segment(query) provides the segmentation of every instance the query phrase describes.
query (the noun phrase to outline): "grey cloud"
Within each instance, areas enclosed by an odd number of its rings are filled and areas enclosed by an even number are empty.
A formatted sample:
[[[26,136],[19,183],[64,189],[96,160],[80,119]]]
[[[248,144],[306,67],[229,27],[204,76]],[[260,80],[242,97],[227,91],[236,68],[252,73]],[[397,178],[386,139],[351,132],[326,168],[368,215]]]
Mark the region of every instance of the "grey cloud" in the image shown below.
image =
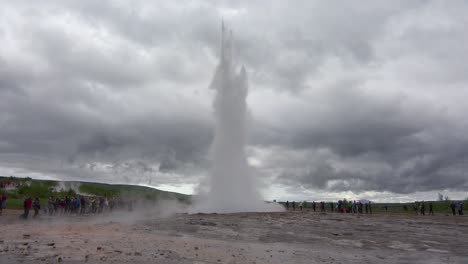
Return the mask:
[[[250,77],[251,108],[253,117],[251,147],[270,154],[263,156],[254,151],[251,158],[260,160],[261,177],[274,184],[338,192],[350,190],[355,192],[372,191],[402,193],[443,189],[468,191],[466,172],[468,138],[464,135],[468,125],[464,118],[466,90],[466,16],[468,6],[463,1],[442,5],[429,1],[364,1],[359,4],[336,1],[267,1],[215,1],[165,2],[137,1],[130,3],[107,1],[44,1],[40,6],[24,1],[5,2],[0,11],[0,115],[0,166],[77,179],[112,181],[119,179],[163,183],[196,182],[197,177],[206,173],[212,132],[211,92],[208,87],[219,49],[219,26],[221,17],[233,28],[238,62],[246,66]]]

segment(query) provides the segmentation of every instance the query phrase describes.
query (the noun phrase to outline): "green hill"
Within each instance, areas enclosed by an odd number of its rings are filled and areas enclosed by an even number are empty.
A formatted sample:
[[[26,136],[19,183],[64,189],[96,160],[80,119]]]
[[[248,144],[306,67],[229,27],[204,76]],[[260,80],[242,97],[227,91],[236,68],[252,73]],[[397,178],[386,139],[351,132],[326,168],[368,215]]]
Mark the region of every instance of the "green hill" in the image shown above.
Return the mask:
[[[2,192],[5,190],[8,196],[8,208],[21,208],[21,201],[23,197],[37,197],[43,200],[47,199],[49,196],[62,197],[68,196],[72,197],[78,195],[98,196],[118,198],[153,201],[164,200],[177,200],[186,203],[190,203],[190,195],[181,194],[177,193],[164,191],[149,187],[134,185],[111,184],[88,182],[68,181],[37,180],[37,179],[0,176],[0,187]]]

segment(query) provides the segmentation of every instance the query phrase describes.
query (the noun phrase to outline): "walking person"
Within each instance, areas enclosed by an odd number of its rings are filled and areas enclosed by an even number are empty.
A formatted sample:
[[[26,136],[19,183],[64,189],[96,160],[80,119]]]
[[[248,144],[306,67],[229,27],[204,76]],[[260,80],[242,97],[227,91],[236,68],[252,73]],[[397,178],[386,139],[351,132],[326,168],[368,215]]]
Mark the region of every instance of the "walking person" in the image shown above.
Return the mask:
[[[312,203],[312,207],[314,212],[316,211],[316,204],[314,200]]]
[[[295,212],[295,201],[292,202],[292,207]]]
[[[289,210],[289,201],[286,201],[285,205],[287,210]]]
[[[431,201],[429,204],[429,215],[434,215],[433,208],[433,204]]]
[[[463,203],[461,200],[458,204],[458,213],[460,216],[463,215]]]

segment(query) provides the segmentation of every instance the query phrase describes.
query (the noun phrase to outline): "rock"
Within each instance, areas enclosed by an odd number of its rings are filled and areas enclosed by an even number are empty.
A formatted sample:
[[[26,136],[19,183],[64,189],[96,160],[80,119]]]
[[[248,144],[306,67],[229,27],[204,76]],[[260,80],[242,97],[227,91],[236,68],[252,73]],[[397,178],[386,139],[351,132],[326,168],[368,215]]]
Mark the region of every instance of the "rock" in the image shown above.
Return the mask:
[[[121,254],[123,252],[120,250],[114,250],[114,252]]]
[[[97,250],[102,250],[102,248],[103,247],[99,246],[98,245]]]
[[[23,238],[30,238],[30,235],[28,234],[23,234]]]
[[[207,226],[215,226],[218,224],[211,222],[201,222],[200,225]]]
[[[196,250],[200,249],[196,246],[193,248]]]
[[[134,256],[142,256],[142,253],[140,252],[134,252]]]
[[[54,243],[48,243],[47,246],[54,246],[56,244]]]
[[[57,261],[60,262],[62,262],[62,258],[60,257],[58,257]]]

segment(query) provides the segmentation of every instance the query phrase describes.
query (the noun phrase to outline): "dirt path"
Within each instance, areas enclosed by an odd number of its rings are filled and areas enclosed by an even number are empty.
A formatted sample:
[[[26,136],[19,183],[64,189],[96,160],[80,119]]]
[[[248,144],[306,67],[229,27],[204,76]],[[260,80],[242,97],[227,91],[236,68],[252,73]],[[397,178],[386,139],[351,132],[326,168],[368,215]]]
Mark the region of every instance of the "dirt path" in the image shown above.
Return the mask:
[[[7,216],[0,217],[1,230],[0,237],[0,263],[206,263],[468,263],[468,218],[447,216],[377,215],[323,214],[309,212],[267,213],[244,213],[224,215],[194,215],[180,214],[168,218],[144,217],[140,216],[133,219],[126,213],[99,217],[91,216],[59,217],[51,218],[44,217],[38,220],[19,221],[15,213],[9,212]]]

